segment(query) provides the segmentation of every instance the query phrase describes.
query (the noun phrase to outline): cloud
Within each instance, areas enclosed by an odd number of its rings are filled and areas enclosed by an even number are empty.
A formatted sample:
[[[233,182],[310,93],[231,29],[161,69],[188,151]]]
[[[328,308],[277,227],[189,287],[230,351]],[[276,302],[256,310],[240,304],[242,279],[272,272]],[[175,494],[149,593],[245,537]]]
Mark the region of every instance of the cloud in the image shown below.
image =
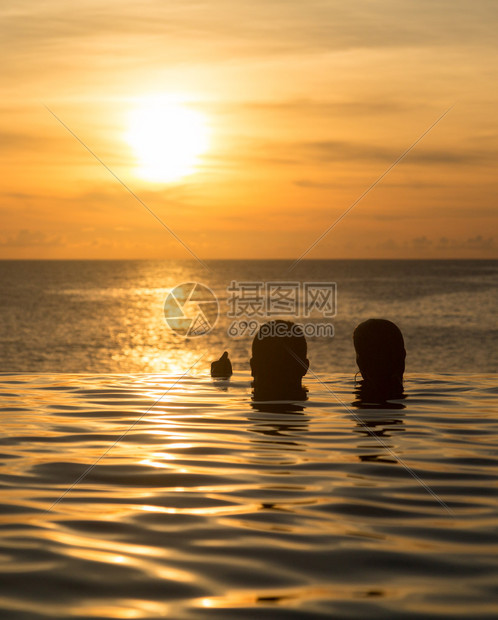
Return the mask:
[[[444,221],[450,219],[453,221],[472,218],[474,222],[478,219],[494,219],[496,216],[496,207],[492,206],[456,206],[450,203],[447,206],[435,208],[434,204],[429,203],[421,206],[402,206],[386,209],[379,211],[377,206],[373,208],[369,207],[362,210],[361,216],[363,220],[385,221],[416,220],[425,220],[429,223],[433,223],[439,220]],[[406,187],[412,192],[413,188],[409,186]]]
[[[443,237],[440,238],[437,243],[437,248],[445,250],[481,250],[488,251],[496,249],[497,247],[494,237],[484,237],[481,235],[477,235],[466,239],[458,239]]]
[[[64,242],[61,237],[56,235],[50,235],[38,230],[33,231],[28,229],[22,229],[13,234],[5,236],[0,240],[0,246],[9,248],[24,247],[56,246],[60,245]]]
[[[367,101],[350,99],[333,101],[327,100],[317,100],[309,98],[297,98],[293,99],[272,101],[249,101],[217,105],[212,107],[217,111],[223,113],[238,112],[261,112],[267,114],[280,114],[285,113],[308,114],[314,117],[321,116],[332,117],[336,116],[342,118],[349,116],[384,115],[415,110],[420,110],[420,105],[399,100],[371,100]]]
[[[498,6],[493,0],[438,0],[413,0],[401,3],[397,0],[382,0],[374,3],[362,0],[347,4],[340,0],[237,0],[183,0],[179,4],[160,0],[110,0],[104,3],[93,0],[70,4],[63,0],[49,0],[42,3],[37,0],[19,1],[5,5],[0,12],[3,24],[2,57],[9,55],[16,58],[13,69],[25,72],[32,65],[38,67],[49,57],[63,66],[74,53],[98,58],[102,67],[148,66],[209,59],[223,62],[234,58],[325,53],[333,51],[453,46],[479,48],[488,46],[494,49]]]
[[[393,145],[393,136],[386,136],[385,144],[347,140],[294,141],[276,140],[270,141],[263,137],[252,137],[240,138],[230,153],[210,154],[207,159],[210,165],[232,168],[253,165],[298,166],[303,165],[323,165],[333,163],[341,164],[353,162],[368,163],[379,163],[386,167],[394,163],[410,144]],[[477,148],[462,141],[457,149],[450,147],[436,149],[418,145],[403,158],[403,165],[431,167],[442,166],[495,166],[498,155],[497,143],[490,144],[488,148]],[[294,181],[295,186],[321,188],[338,187],[335,183],[315,179],[301,178]]]
[[[3,149],[21,149],[21,150],[38,148],[43,145],[45,141],[41,136],[26,132],[21,132],[5,131],[0,131],[0,141]]]
[[[346,182],[343,180],[325,181],[321,181],[309,179],[299,179],[294,181],[294,185],[307,189],[321,189],[325,190],[343,188],[348,188],[353,187],[358,188],[358,182],[352,179]],[[397,182],[390,182],[383,178],[382,183],[382,187],[399,188],[405,189],[409,188],[411,192],[420,190],[431,189],[439,189],[446,186],[446,184],[440,183],[417,181],[415,185],[412,179],[410,179],[403,183]]]
[[[392,251],[395,252],[399,249],[400,246],[399,243],[391,238],[390,238],[386,240],[379,243],[378,242],[377,248],[381,250],[386,250],[390,252]]]
[[[4,156],[19,158],[26,162],[39,161],[45,165],[62,159],[64,163],[80,164],[88,161],[90,157],[84,150],[76,144],[74,139],[69,134],[65,134],[61,131],[56,132],[52,135],[47,135],[38,128],[31,131],[22,131],[0,130],[0,142]]]
[[[422,236],[412,239],[411,244],[416,250],[425,250],[431,247],[433,244],[432,240],[428,240],[426,236]]]
[[[307,189],[336,189],[342,185],[338,182],[327,182],[315,181],[307,179],[302,179],[294,181],[294,185]],[[350,183],[347,185],[349,186],[352,184]]]
[[[391,147],[360,142],[325,140],[298,143],[294,146],[295,152],[300,152],[305,159],[320,162],[373,161],[392,163],[401,155],[404,149],[397,150]],[[467,149],[462,146],[462,150],[459,152],[449,148],[445,149],[428,149],[421,147],[417,147],[407,155],[404,161],[424,165],[444,164],[459,165],[475,165],[495,162],[498,155],[496,148],[488,150]]]
[[[468,256],[486,256],[493,257],[498,249],[498,245],[493,237],[486,237],[482,235],[478,235],[467,237],[454,237],[450,238],[446,237],[432,238],[423,235],[418,237],[405,239],[394,239],[390,237],[386,239],[380,240],[373,246],[373,250],[384,252],[388,255],[398,256],[411,256],[425,258],[429,257]]]

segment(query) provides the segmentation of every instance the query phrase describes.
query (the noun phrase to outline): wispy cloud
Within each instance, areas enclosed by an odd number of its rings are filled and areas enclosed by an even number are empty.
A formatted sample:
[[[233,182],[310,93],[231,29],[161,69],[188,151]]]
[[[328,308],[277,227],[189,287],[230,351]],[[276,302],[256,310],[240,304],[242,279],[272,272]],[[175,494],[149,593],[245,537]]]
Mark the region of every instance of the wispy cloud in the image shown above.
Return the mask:
[[[432,47],[438,49],[453,47],[472,49],[494,48],[498,7],[494,0],[441,0],[436,3],[431,0],[420,0],[401,3],[397,0],[383,0],[375,3],[365,0],[347,4],[339,0],[310,0],[304,4],[301,0],[182,0],[181,4],[161,1],[112,0],[104,3],[92,0],[76,3],[54,0],[41,3],[35,0],[5,4],[0,11],[3,29],[0,53],[9,60],[5,67],[6,73],[24,76],[45,67],[46,71],[74,72],[73,59],[99,59],[92,71],[126,71],[184,63],[229,62],[234,59],[292,57],[358,50]]]
[[[106,32],[156,35],[164,37],[219,40],[221,34],[227,40],[263,42],[269,47],[287,42],[294,47],[308,46],[336,49],[367,47],[411,46],[417,43],[430,43],[440,46],[470,40],[476,45],[495,41],[492,22],[498,18],[498,9],[494,0],[476,0],[470,4],[465,0],[422,0],[400,3],[396,0],[384,0],[374,3],[363,0],[348,5],[338,0],[309,0],[304,4],[299,0],[244,0],[234,3],[230,0],[185,0],[176,4],[153,0],[133,1],[125,0],[102,3],[94,0],[70,6],[62,0],[53,0],[42,3],[26,0],[4,8],[0,13],[8,28],[6,32],[8,40],[13,40],[12,31],[22,34],[29,42],[52,41],[59,39],[68,41],[80,38],[93,39]]]
[[[0,238],[0,246],[7,248],[19,248],[47,246],[51,246],[60,245],[62,242],[62,236],[46,234],[45,232],[38,230],[22,229],[11,235],[5,235]]]
[[[498,247],[495,238],[491,236],[487,237],[481,235],[477,235],[468,237],[442,237],[436,238],[422,234],[421,236],[404,239],[394,239],[391,237],[379,241],[373,244],[375,250],[385,251],[388,254],[392,253],[395,255],[401,252],[413,251],[412,256],[423,258],[434,257],[443,257],[454,254],[456,252],[460,253],[465,252],[467,256],[474,254],[483,256],[488,255],[492,256]]]
[[[301,153],[303,157],[319,162],[368,161],[391,162],[400,154],[393,146],[387,146],[364,143],[324,140],[326,141],[307,142],[296,144],[291,151]],[[409,162],[420,164],[462,164],[466,165],[473,164],[480,164],[496,162],[498,151],[494,150],[474,150],[466,149],[456,153],[454,149],[431,149],[420,147],[407,157],[405,164]]]

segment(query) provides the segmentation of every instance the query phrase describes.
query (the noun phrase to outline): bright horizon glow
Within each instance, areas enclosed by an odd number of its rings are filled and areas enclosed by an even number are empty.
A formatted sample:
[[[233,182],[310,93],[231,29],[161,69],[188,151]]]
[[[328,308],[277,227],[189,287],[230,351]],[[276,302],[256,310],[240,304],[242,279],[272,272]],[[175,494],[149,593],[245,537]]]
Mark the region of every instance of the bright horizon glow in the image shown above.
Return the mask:
[[[145,102],[131,112],[129,128],[125,138],[132,148],[139,162],[136,174],[143,179],[152,182],[173,182],[196,172],[200,156],[207,151],[209,141],[206,120],[202,114],[189,108],[186,104],[162,98],[156,98]]]

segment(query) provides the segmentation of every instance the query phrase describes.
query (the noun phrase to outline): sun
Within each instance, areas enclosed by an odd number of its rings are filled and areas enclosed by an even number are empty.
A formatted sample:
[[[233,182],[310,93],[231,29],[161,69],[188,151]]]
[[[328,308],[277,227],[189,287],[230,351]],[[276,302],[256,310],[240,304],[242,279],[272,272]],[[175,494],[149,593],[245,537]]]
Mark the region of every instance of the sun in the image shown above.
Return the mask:
[[[155,182],[173,182],[196,172],[200,156],[208,149],[208,131],[205,117],[199,112],[190,108],[186,104],[159,99],[144,102],[131,112],[129,126],[126,136],[127,141],[133,149],[139,163],[137,174],[145,180]]]

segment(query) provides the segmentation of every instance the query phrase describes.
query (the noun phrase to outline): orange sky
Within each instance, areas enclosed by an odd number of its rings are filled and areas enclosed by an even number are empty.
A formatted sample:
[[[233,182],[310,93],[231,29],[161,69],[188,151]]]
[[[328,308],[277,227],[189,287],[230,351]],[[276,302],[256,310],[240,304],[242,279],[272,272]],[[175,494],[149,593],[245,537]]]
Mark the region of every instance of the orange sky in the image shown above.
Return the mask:
[[[332,0],[217,0],[77,2],[22,0],[0,9],[2,66],[0,258],[190,258],[189,254],[43,106],[47,106],[201,258],[297,258],[448,108],[455,107],[309,254],[308,258],[401,258],[460,257],[493,258],[498,256],[497,221],[498,88],[497,59],[498,4],[491,0],[390,0],[343,2]],[[151,182],[137,175],[137,154],[126,140],[132,112],[157,97],[173,98],[204,117],[210,142],[194,173],[171,182]]]

